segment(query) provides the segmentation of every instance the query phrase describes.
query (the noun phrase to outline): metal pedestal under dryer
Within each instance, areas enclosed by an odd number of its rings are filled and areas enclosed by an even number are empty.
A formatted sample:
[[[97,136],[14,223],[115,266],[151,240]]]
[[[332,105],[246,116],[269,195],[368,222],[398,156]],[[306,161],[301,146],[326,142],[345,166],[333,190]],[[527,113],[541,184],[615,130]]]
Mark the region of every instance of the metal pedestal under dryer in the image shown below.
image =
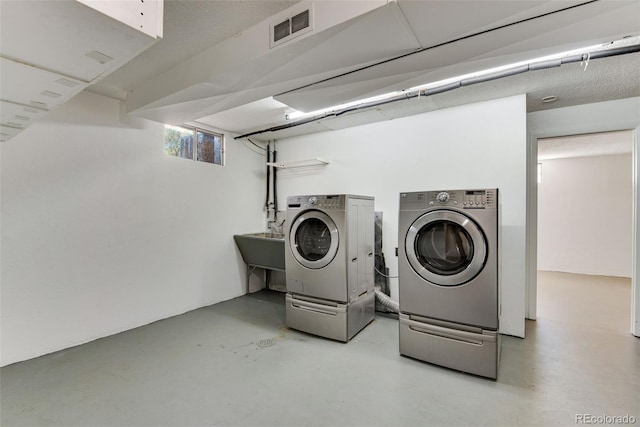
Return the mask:
[[[374,199],[370,197],[349,195],[310,195],[287,197],[287,227],[285,235],[285,267],[287,282],[286,311],[286,322],[289,327],[324,337],[346,342],[373,320],[375,311],[374,276]]]
[[[400,353],[423,361],[490,378],[497,378],[500,347],[499,322],[498,243],[498,189],[483,190],[429,191],[400,194],[399,229],[399,259]]]

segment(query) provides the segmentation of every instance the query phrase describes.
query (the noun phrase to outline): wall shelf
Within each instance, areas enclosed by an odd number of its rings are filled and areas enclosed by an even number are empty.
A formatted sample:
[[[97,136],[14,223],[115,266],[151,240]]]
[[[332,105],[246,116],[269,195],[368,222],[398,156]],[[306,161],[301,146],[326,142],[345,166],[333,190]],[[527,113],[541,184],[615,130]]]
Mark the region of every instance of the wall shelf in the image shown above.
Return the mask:
[[[329,164],[330,162],[327,160],[319,158],[315,158],[313,159],[309,159],[296,161],[286,162],[267,162],[267,165],[282,169],[291,168],[307,167],[316,166],[324,166]]]

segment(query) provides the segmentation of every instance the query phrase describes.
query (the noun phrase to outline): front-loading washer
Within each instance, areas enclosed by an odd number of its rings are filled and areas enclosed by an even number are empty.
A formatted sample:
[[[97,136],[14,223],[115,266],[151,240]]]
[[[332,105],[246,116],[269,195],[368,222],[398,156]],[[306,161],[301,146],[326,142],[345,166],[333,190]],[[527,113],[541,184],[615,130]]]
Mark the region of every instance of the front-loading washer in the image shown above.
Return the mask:
[[[434,191],[401,193],[399,207],[399,256],[398,260],[400,323],[400,353],[427,362],[491,378],[497,377],[500,346],[499,323],[498,238],[498,189],[483,189],[479,190]]]
[[[287,206],[285,240],[285,267],[287,292],[286,299],[286,322],[289,327],[324,337],[346,342],[373,320],[375,308],[374,277],[374,197],[339,194],[335,195],[315,195],[291,196],[287,198]]]

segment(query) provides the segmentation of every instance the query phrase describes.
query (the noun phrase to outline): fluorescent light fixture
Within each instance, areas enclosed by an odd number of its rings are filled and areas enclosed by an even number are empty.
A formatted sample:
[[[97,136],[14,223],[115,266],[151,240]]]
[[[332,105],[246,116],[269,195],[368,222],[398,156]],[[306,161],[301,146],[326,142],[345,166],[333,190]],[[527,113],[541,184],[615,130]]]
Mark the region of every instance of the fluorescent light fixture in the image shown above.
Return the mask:
[[[640,36],[636,37],[630,37],[609,43],[594,45],[555,54],[509,64],[480,71],[457,76],[413,87],[347,103],[334,106],[310,112],[303,112],[295,110],[290,113],[286,114],[286,120],[293,120],[301,118],[320,116],[329,113],[343,110],[363,104],[392,98],[404,94],[408,94],[438,87],[444,86],[448,84],[464,80],[483,76],[529,64],[559,59],[570,56],[602,49],[640,43]]]
[[[388,93],[355,101],[330,107],[323,109],[314,111],[307,113],[296,110],[286,115],[287,120],[293,120],[298,118],[311,116],[315,116],[334,111],[342,110],[371,102],[379,101],[396,96],[403,93],[405,91],[395,91],[397,92]]]
[[[439,81],[413,87],[406,90],[408,92],[423,90],[441,86],[451,83],[476,77],[480,77],[486,75],[491,74],[529,64],[548,61],[591,51],[602,47],[602,45],[594,45],[577,49],[554,54],[509,64],[502,66],[495,67],[477,72],[462,75]]]

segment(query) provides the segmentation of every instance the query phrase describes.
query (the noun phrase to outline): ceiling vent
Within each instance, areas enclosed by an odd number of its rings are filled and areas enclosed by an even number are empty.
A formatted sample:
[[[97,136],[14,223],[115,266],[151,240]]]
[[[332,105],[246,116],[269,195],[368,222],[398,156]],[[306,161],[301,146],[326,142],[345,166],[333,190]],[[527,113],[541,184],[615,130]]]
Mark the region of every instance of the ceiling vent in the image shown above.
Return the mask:
[[[313,19],[312,6],[301,11],[299,10],[292,16],[285,18],[281,18],[270,26],[270,47],[273,48],[298,36],[307,33],[313,29]]]

